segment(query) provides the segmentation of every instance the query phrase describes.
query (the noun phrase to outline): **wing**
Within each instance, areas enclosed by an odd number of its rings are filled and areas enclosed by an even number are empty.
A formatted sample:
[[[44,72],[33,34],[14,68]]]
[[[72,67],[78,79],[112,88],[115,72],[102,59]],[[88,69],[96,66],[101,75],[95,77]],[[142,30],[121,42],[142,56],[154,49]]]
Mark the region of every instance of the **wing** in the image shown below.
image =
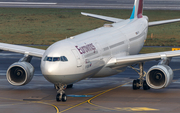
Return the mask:
[[[141,62],[144,62],[152,60],[157,60],[165,58],[165,57],[168,58],[179,56],[180,56],[180,51],[169,51],[165,52],[161,52],[153,53],[145,54],[133,55],[121,57],[117,57],[111,58],[109,62],[108,62],[106,66],[109,67],[123,66],[127,66]]]
[[[46,50],[40,49],[39,49],[28,47],[17,45],[12,44],[0,43],[0,50],[9,51],[23,54],[27,54],[31,56],[40,57],[42,57],[45,51]]]
[[[149,27],[152,26],[154,26],[164,24],[176,22],[180,21],[180,19],[170,19],[172,20],[167,20],[159,21],[149,22]]]
[[[81,12],[81,14],[87,16],[96,18],[108,21],[116,23],[124,20],[122,19],[111,17],[105,16],[93,14]]]

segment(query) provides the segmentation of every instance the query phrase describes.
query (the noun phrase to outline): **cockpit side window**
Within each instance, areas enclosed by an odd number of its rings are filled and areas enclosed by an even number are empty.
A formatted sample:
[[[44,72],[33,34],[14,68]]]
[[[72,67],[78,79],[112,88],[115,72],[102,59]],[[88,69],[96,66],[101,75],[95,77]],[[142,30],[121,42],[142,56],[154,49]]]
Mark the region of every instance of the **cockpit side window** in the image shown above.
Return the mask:
[[[64,61],[68,61],[66,57],[64,56],[62,56],[64,60]]]
[[[66,57],[64,56],[62,56],[60,57],[61,61],[66,62],[64,61],[68,61]]]
[[[61,55],[60,60],[63,61],[64,61],[63,57]]]

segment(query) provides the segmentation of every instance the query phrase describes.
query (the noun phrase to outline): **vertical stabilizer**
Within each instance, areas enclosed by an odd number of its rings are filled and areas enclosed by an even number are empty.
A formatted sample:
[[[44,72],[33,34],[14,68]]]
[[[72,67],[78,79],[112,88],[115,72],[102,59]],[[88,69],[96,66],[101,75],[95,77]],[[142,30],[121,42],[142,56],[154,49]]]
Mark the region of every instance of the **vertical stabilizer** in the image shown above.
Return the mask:
[[[138,18],[142,18],[143,10],[143,0],[135,0],[133,9],[130,19]]]

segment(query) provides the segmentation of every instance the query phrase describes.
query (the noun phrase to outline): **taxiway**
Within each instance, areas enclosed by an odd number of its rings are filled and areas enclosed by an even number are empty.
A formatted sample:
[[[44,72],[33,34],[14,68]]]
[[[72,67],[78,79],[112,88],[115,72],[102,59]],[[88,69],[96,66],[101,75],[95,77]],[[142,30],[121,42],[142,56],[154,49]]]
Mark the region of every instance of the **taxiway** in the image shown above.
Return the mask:
[[[40,63],[40,58],[33,58],[32,63],[35,68],[35,75],[30,83],[24,86],[13,86],[8,83],[5,76],[8,66],[22,58],[21,54],[6,52],[2,52],[0,55],[0,113],[11,113],[9,112],[18,113],[24,113],[22,112],[31,113],[37,113],[41,112],[46,113],[73,113],[84,112],[88,113],[115,112],[128,112],[141,112],[166,113],[164,112],[178,113],[180,109],[180,77],[179,72],[180,57],[173,58],[170,66],[174,69],[178,69],[174,72],[175,76],[172,84],[166,88],[158,90],[150,89],[152,90],[145,91],[141,89],[139,90],[132,90],[132,80],[138,78],[138,74],[133,70],[129,68],[124,72],[110,77],[102,78],[92,78],[80,81],[74,84],[73,88],[69,89],[66,89],[66,93],[68,96],[67,102],[56,102],[55,98],[56,94],[53,84],[49,83],[42,75],[39,67]],[[145,64],[145,71],[147,71],[151,66],[156,65],[159,61],[152,61]]]
[[[133,8],[134,0],[42,0],[35,0],[37,1],[31,0],[0,0],[0,7],[17,7],[34,8],[72,8],[94,9],[131,9]],[[178,0],[144,0],[144,7],[145,9],[168,10],[180,10],[180,1]]]

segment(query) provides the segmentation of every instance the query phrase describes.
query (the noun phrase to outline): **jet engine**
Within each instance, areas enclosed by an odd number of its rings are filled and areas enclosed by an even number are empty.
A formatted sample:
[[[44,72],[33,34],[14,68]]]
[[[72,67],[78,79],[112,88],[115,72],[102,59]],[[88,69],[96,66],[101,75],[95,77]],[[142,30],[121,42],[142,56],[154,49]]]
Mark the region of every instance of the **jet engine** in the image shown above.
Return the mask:
[[[149,86],[150,87],[155,89],[159,89],[167,87],[172,81],[173,77],[173,72],[172,70],[169,66],[165,65],[158,65],[151,67],[147,73],[146,76],[146,81]]]
[[[8,69],[6,75],[8,82],[13,85],[19,86],[24,85],[28,83],[32,80],[34,73],[34,68],[30,63],[26,62],[16,62],[12,64]]]

